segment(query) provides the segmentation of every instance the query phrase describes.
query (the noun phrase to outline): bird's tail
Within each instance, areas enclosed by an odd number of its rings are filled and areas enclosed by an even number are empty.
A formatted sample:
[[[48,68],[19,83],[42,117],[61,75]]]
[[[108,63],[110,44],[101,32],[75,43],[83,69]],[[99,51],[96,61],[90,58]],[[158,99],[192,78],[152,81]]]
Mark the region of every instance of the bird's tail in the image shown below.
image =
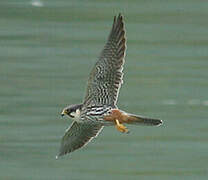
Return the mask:
[[[152,126],[160,126],[163,122],[163,121],[159,119],[155,119],[146,117],[138,116],[139,115],[128,114],[128,117],[126,121],[127,124],[143,125]]]

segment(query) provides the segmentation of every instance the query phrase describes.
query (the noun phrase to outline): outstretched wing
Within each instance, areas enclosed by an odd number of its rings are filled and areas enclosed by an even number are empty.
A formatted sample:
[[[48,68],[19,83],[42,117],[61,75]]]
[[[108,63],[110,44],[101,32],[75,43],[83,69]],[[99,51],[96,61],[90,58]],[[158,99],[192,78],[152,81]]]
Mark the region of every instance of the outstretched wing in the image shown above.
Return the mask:
[[[119,91],[122,81],[123,73],[122,73],[125,55],[126,45],[125,32],[123,18],[119,13],[118,17],[114,17],[114,21],[113,24],[112,29],[108,38],[108,40],[101,54],[99,59],[96,63],[91,72],[88,83],[87,89],[87,93],[84,100],[84,107],[90,106],[97,105],[107,105],[116,106],[117,99]]]
[[[70,127],[66,130],[66,132],[63,137],[61,143],[61,145],[58,156],[55,157],[58,158],[58,157],[74,151],[82,147],[88,143],[92,139],[98,135],[101,131],[103,127],[102,125],[89,122],[83,122],[77,123],[79,122],[74,121]]]

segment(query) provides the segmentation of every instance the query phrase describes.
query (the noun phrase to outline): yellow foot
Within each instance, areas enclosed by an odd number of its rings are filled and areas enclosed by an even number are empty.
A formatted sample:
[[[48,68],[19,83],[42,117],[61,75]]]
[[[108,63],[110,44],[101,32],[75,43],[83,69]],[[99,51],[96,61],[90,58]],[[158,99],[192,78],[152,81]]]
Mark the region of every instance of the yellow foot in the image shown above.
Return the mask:
[[[120,124],[120,123],[116,118],[116,129],[121,132],[124,133],[129,133],[128,129],[122,124]]]

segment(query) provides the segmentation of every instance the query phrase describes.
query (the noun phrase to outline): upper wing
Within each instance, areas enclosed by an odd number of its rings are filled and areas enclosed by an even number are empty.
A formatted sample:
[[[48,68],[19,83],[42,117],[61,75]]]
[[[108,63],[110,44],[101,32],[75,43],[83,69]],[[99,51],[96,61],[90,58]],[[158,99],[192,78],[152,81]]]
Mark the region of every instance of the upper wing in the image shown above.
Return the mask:
[[[97,105],[110,105],[115,106],[117,99],[119,90],[122,83],[122,79],[123,73],[122,73],[125,55],[126,45],[125,32],[123,18],[119,13],[118,17],[114,17],[114,21],[113,24],[112,29],[108,38],[108,40],[102,52],[98,61],[97,61],[90,74],[89,81],[88,79],[87,93],[84,100],[84,106]]]
[[[77,149],[80,148],[88,143],[92,139],[100,133],[98,132],[101,132],[103,126],[98,124],[87,122],[83,122],[79,123],[75,121],[74,121],[70,127],[66,130],[66,132],[63,137],[61,143],[61,145],[58,156],[55,157],[58,158],[58,157],[66,154],[72,152]]]

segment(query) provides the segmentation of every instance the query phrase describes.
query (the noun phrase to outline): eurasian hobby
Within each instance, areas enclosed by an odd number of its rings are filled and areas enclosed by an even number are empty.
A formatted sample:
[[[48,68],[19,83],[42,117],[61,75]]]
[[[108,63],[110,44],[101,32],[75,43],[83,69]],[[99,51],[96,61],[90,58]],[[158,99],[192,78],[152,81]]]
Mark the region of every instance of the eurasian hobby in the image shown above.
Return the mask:
[[[66,130],[65,134],[62,139],[59,153],[57,157],[64,155],[84,146],[100,133],[104,126],[115,126],[117,130],[123,133],[128,133],[128,129],[122,124],[124,123],[128,124],[143,125],[158,126],[162,124],[162,120],[149,118],[136,115],[125,112],[119,109],[116,104],[120,87],[122,83],[123,71],[122,73],[125,56],[126,48],[126,41],[124,24],[123,17],[120,13],[118,17],[114,17],[112,28],[106,44],[103,49],[98,60],[94,66],[90,74],[88,82],[86,95],[82,104],[71,105],[63,109],[62,116],[67,115],[74,120],[70,127]]]

